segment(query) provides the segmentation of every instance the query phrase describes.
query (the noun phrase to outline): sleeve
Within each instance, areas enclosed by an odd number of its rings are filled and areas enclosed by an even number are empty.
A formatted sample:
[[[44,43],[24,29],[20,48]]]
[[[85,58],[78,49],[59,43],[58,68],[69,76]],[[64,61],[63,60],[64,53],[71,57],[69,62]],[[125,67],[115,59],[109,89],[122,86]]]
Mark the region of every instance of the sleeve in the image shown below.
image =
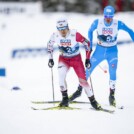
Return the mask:
[[[123,30],[127,32],[130,36],[133,41],[134,41],[134,33],[132,29],[131,29],[121,21],[118,21],[118,30]]]
[[[50,38],[47,44],[47,50],[49,57],[49,59],[53,59],[53,46],[55,42],[54,33],[53,33]]]
[[[88,31],[88,36],[90,43],[90,48],[92,51],[93,41],[93,32],[96,28],[97,30],[98,23],[98,19],[96,19],[91,25],[91,26]]]
[[[90,42],[83,36],[79,33],[77,31],[76,36],[76,40],[77,42],[81,42],[84,46],[86,51],[86,59],[89,59],[90,57],[90,52],[91,54],[90,47]]]

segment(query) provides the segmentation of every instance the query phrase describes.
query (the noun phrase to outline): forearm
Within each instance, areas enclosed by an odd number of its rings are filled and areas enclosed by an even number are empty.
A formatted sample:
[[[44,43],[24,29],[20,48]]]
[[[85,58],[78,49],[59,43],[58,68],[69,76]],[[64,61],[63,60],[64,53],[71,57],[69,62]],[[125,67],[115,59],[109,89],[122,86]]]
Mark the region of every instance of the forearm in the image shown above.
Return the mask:
[[[54,40],[54,36],[52,35],[48,43],[47,44],[47,50],[49,58],[49,59],[53,59],[53,46],[55,42]]]

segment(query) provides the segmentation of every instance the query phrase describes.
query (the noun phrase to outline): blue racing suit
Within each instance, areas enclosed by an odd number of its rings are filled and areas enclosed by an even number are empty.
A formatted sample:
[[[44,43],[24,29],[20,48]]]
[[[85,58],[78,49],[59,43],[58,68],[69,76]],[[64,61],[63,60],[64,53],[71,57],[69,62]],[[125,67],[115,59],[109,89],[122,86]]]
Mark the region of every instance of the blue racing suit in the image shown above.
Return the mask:
[[[133,30],[132,30],[125,25],[122,21],[116,20],[113,19],[112,23],[108,25],[107,22],[106,24],[103,18],[101,21],[98,19],[96,19],[92,24],[88,32],[88,37],[90,41],[90,46],[92,50],[93,33],[95,29],[96,30],[97,28],[97,34],[98,42],[96,46],[95,50],[91,57],[90,61],[91,63],[91,67],[90,69],[86,69],[86,78],[88,79],[90,76],[92,72],[98,64],[102,62],[104,60],[106,60],[108,64],[109,68],[110,81],[116,81],[116,73],[118,62],[118,57],[117,40],[117,35],[119,30],[123,30],[127,32],[129,32],[128,33],[133,41],[134,41],[134,34]],[[109,88],[115,88],[115,84],[114,84]],[[111,27],[109,26],[114,25]]]

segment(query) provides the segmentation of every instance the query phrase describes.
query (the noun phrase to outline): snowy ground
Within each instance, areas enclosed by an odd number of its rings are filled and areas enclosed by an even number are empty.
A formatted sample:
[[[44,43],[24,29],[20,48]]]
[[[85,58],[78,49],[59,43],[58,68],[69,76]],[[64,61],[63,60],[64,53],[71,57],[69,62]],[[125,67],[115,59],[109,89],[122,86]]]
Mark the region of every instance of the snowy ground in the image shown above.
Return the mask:
[[[30,101],[35,100],[43,101],[52,100],[52,93],[51,70],[47,67],[48,60],[47,56],[32,57],[17,59],[11,59],[11,51],[16,48],[39,47],[46,47],[46,44],[52,32],[56,30],[55,27],[56,18],[64,14],[44,14],[33,16],[22,15],[22,16],[15,15],[7,16],[0,16],[1,20],[7,25],[0,29],[0,67],[6,67],[7,71],[7,78],[0,78],[0,134],[64,134],[112,134],[134,134],[134,129],[133,125],[134,119],[134,81],[133,83],[134,75],[134,70],[133,72],[134,64],[133,58],[134,56],[134,43],[126,44],[119,46],[119,62],[117,74],[117,88],[116,95],[117,105],[119,106],[123,105],[125,108],[122,110],[116,109],[115,114],[110,114],[91,110],[57,111],[35,111],[31,110],[31,106],[33,106]],[[108,97],[109,93],[108,80],[109,77],[107,73],[104,73],[98,66],[92,75],[92,81],[95,94],[96,98],[101,105],[104,106],[108,105]],[[94,19],[101,16],[74,14],[65,14],[69,20],[71,28],[76,28],[80,32],[87,37],[87,30]],[[57,66],[58,52],[56,52],[54,57],[55,65],[53,69],[54,75],[54,82],[55,100],[61,100],[61,95],[59,89],[58,81]],[[78,80],[75,74],[72,69],[71,69],[67,76],[69,94],[73,93],[77,88],[78,84]],[[116,18],[123,20],[126,24],[134,29],[133,22],[134,22],[134,18],[132,18],[133,13],[125,13],[123,14],[116,14]],[[119,32],[119,41],[123,41],[130,40],[128,34],[123,32]],[[84,92],[83,92],[82,96],[76,100],[84,101],[88,101],[88,100]],[[10,89],[14,86],[19,86],[22,90],[15,91]],[[102,67],[107,68],[107,65],[104,61],[101,65]],[[89,105],[83,106],[78,104],[78,107],[92,107]],[[81,51],[84,61],[85,55],[82,49]],[[38,107],[46,107],[44,104]]]

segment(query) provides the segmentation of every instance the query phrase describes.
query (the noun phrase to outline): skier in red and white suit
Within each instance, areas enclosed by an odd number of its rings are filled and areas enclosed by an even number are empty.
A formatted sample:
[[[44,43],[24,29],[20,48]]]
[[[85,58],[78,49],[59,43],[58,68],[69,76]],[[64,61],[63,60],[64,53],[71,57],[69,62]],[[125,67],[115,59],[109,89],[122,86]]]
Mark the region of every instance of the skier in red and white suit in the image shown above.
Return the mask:
[[[60,52],[58,67],[59,77],[59,82],[62,95],[62,100],[60,104],[58,105],[61,107],[67,107],[69,104],[69,100],[67,92],[67,88],[66,81],[65,81],[67,73],[70,67],[74,67],[73,68],[75,72],[78,77],[80,85],[84,88],[87,95],[91,103],[92,107],[99,110],[101,107],[95,99],[93,92],[91,88],[86,79],[85,70],[80,53],[79,49],[80,45],[79,43],[81,43],[84,45],[86,52],[86,59],[85,64],[86,68],[90,68],[90,59],[89,61],[90,55],[90,49],[89,45],[90,45],[89,41],[78,32],[75,30],[69,29],[67,20],[64,18],[60,18],[57,22],[56,26],[58,31],[52,34],[49,41],[47,45],[49,56],[49,60],[48,65],[51,69],[54,65],[53,56],[53,47],[55,43],[57,44]]]

